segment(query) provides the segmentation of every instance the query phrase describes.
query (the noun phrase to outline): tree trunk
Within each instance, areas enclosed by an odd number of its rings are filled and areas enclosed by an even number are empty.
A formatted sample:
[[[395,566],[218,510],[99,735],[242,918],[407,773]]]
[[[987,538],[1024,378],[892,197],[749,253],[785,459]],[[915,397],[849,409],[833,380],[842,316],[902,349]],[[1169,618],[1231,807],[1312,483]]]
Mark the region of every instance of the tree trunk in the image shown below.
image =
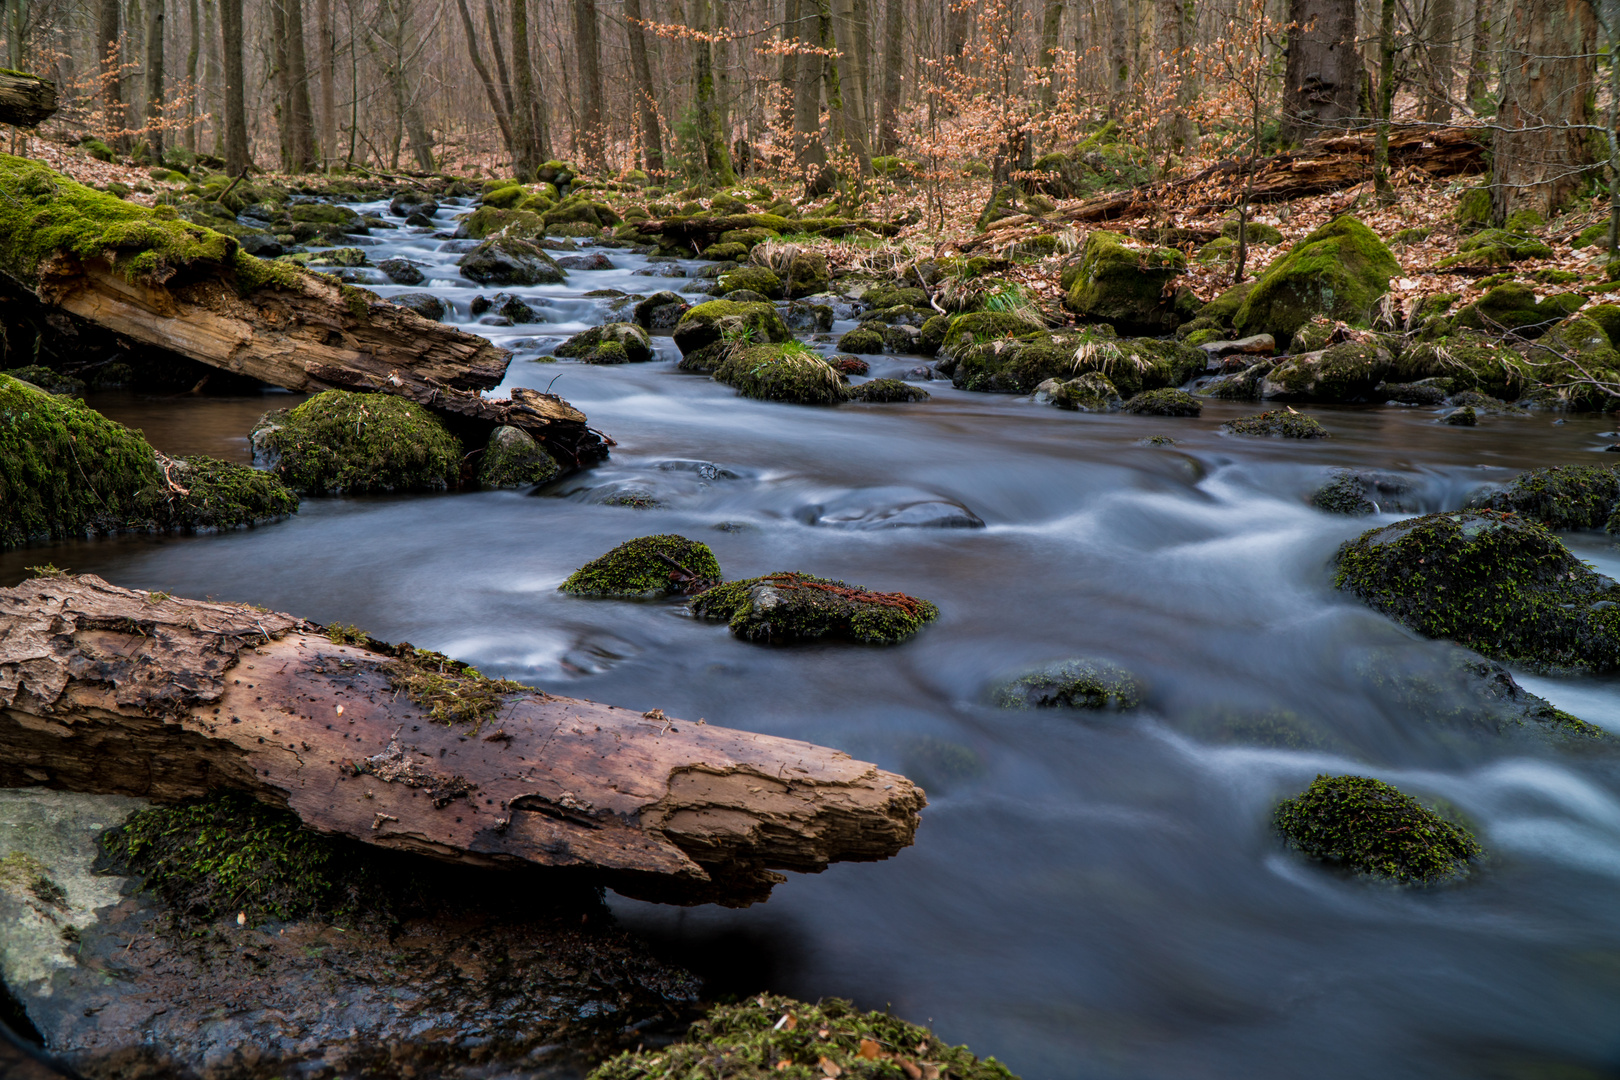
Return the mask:
[[[0,123],[31,127],[38,124],[55,113],[58,107],[54,83],[37,76],[11,72],[0,72]]]
[[[316,52],[320,114],[319,156],[325,161],[334,160],[337,155],[336,56],[331,0],[316,0],[317,40]]]
[[[1424,120],[1433,123],[1448,123],[1452,117],[1452,91],[1456,54],[1456,0],[1431,0],[1426,37],[1427,72],[1423,91],[1422,114]]]
[[[202,102],[207,121],[212,153],[218,157],[224,157],[224,127],[222,122],[224,94],[219,30],[215,0],[202,0],[203,71],[201,88],[204,92]]]
[[[459,864],[569,867],[593,873],[622,894],[660,901],[741,906],[766,899],[784,870],[819,872],[833,861],[887,859],[912,842],[925,796],[906,779],[827,748],[525,690],[499,695],[497,713],[480,726],[439,722],[400,685],[421,662],[409,645],[335,644],[320,625],[257,607],[186,600],[113,586],[92,575],[32,578],[0,595],[0,738],[8,750],[0,764],[0,785],[39,785],[173,801],[230,787],[292,812],[310,829]],[[439,668],[453,680],[470,678],[447,664]]]
[[[1179,152],[1192,142],[1196,131],[1189,112],[1195,95],[1193,59],[1189,51],[1192,41],[1192,0],[1156,0],[1156,41],[1161,77],[1174,83],[1174,109],[1167,121],[1166,132],[1169,144]]]
[[[1375,145],[1373,162],[1375,191],[1381,204],[1393,202],[1394,196],[1389,177],[1389,133],[1395,81],[1394,63],[1395,55],[1394,24],[1396,0],[1382,0],[1379,29],[1379,80],[1376,104],[1376,122]]]
[[[227,172],[240,177],[252,164],[248,143],[245,108],[245,87],[243,27],[243,0],[220,0],[220,7],[225,87],[224,102],[225,156]]]
[[[154,164],[161,165],[164,152],[165,136],[164,126],[165,83],[165,0],[147,0],[148,25],[146,70],[145,74],[148,130],[147,141]]]
[[[486,96],[496,120],[509,154],[515,163],[524,156],[518,142],[518,133],[514,125],[511,110],[511,97],[509,87],[502,87],[507,91],[504,95],[500,93],[483,59],[475,29],[466,0],[457,0],[458,10],[462,22],[470,60],[485,89]],[[498,61],[501,54],[498,41],[494,50]],[[492,36],[495,30],[492,10],[490,14]]]
[[[315,127],[309,92],[309,77],[303,15],[303,0],[282,0],[286,9],[288,77],[290,86],[291,129],[294,171],[305,172],[319,169],[319,155],[314,144]]]
[[[856,17],[855,0],[832,0],[831,20],[836,48],[841,55],[828,63],[830,78],[828,94],[830,108],[834,99],[836,84],[840,133],[848,152],[855,158],[860,176],[871,176],[870,150],[864,125],[865,107],[862,95],[861,52],[856,34]]]
[[[124,14],[125,40],[124,62],[131,75],[133,85],[127,93],[127,113],[131,132],[141,132],[139,137],[132,134],[131,148],[144,141],[145,114],[147,104],[142,73],[145,66],[147,45],[145,8],[141,0],[128,0]]]
[[[98,56],[100,63],[101,96],[106,114],[105,124],[109,130],[121,131],[128,125],[121,93],[121,65],[123,61],[120,24],[121,6],[120,0],[100,0],[98,11]],[[120,136],[113,140],[114,148],[123,150],[128,140]]]
[[[817,51],[800,55],[798,66],[798,79],[794,95],[794,129],[797,160],[807,195],[821,195],[831,190],[835,183],[828,161],[821,125],[820,106],[827,58]],[[825,4],[814,0],[801,0],[798,40],[806,44],[819,47],[824,37],[830,38],[830,18]]]
[[[1464,98],[1472,110],[1483,111],[1488,93],[1493,16],[1496,0],[1475,0],[1473,34],[1470,49],[1468,79]]]
[[[1040,91],[1040,100],[1043,111],[1050,113],[1055,103],[1057,94],[1056,51],[1063,17],[1064,0],[1045,0],[1043,8],[1038,64],[1045,74],[1045,82]]]
[[[1290,0],[1289,19],[1298,27],[1289,34],[1282,111],[1283,135],[1295,143],[1330,129],[1346,127],[1346,122],[1358,116],[1358,94],[1361,76],[1361,60],[1356,47],[1357,33],[1355,0]]]
[[[1126,0],[1109,0],[1110,23],[1108,49],[1108,59],[1110,76],[1111,110],[1116,110],[1127,92],[1130,75],[1129,53],[1127,45],[1128,15]]]
[[[693,29],[699,33],[693,43],[697,151],[705,182],[721,186],[730,186],[736,182],[724,133],[721,129],[719,109],[715,94],[712,46],[705,36],[712,31],[710,0],[692,0]]]
[[[862,132],[862,143],[870,149],[876,125],[876,96],[872,72],[871,17],[869,0],[851,0],[852,10],[850,24],[854,59],[853,70],[857,78],[861,108],[858,114]]]
[[[514,102],[514,129],[522,128],[525,134],[519,138],[519,145],[526,155],[525,159],[513,161],[519,179],[531,180],[539,166],[550,157],[550,141],[544,105],[540,98],[530,54],[527,0],[511,0],[511,53],[515,87]]]
[[[1498,224],[1516,210],[1533,209],[1548,219],[1570,198],[1593,161],[1592,102],[1595,91],[1596,20],[1588,0],[1520,0],[1507,6],[1503,30],[1501,96],[1493,148],[1492,211]]]
[[[199,0],[188,0],[188,43],[186,63],[186,85],[189,95],[187,106],[187,122],[184,135],[184,146],[189,151],[195,151],[197,147],[198,102],[201,91],[198,82],[198,75],[201,41]]]
[[[645,169],[655,181],[664,170],[663,149],[656,94],[649,62],[641,0],[624,0],[626,28],[632,72],[632,87],[639,123]]]
[[[890,156],[898,152],[900,141],[898,115],[902,106],[905,26],[905,8],[909,0],[887,0],[883,54],[883,92],[880,112],[878,142],[880,153]],[[1061,5],[1061,0],[1048,0]]]
[[[602,97],[603,91],[596,2],[592,0],[572,0],[575,28],[575,41],[581,97],[581,145],[584,161],[594,172],[602,167],[604,142]]]

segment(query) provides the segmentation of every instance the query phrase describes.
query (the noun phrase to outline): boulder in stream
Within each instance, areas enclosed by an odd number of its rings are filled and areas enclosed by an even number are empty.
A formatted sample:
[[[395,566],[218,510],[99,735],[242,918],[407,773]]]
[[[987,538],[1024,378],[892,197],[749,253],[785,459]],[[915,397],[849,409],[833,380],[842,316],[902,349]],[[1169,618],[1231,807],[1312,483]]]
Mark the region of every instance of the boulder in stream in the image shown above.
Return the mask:
[[[1140,393],[1124,404],[1124,412],[1140,415],[1194,417],[1201,415],[1202,403],[1190,393],[1177,388],[1166,387]]]
[[[418,285],[427,279],[416,264],[404,258],[388,258],[376,265],[395,285]]]
[[[1368,325],[1378,302],[1388,290],[1391,278],[1400,272],[1399,263],[1377,235],[1355,217],[1345,213],[1307,236],[1271,265],[1246,294],[1232,321],[1241,336],[1269,333],[1282,345],[1314,316],[1323,315],[1355,325]]]
[[[578,595],[621,597],[639,597],[669,595],[686,595],[709,586],[721,577],[721,569],[708,545],[673,534],[658,534],[630,540],[588,563],[572,574],[560,587],[562,591]]]
[[[793,339],[773,304],[766,303],[738,303],[713,299],[684,311],[674,329],[674,341],[684,356],[725,339],[741,339],[753,344],[783,343]]]
[[[725,355],[712,372],[715,380],[735,387],[741,396],[760,400],[809,405],[835,405],[847,399],[843,376],[818,354],[797,342],[773,345],[723,346]]]
[[[1319,422],[1311,417],[1287,408],[1241,418],[1221,425],[1221,432],[1248,437],[1276,437],[1298,439],[1311,439],[1326,438],[1330,435]]]
[[[555,356],[578,359],[583,362],[598,364],[639,363],[653,360],[655,355],[648,332],[634,323],[614,322],[590,328],[565,340],[555,348]]]
[[[1186,268],[1186,256],[1172,248],[1129,248],[1120,235],[1098,229],[1088,234],[1073,281],[1064,296],[1064,306],[1084,321],[1105,321],[1123,333],[1159,334],[1169,332],[1193,317],[1198,305],[1190,291],[1169,287]]]
[[[480,486],[492,488],[528,487],[548,482],[561,474],[561,465],[530,435],[518,427],[502,426],[495,429],[484,449],[479,469]]]
[[[937,364],[940,373],[949,375],[957,388],[992,393],[1032,393],[1047,379],[1066,381],[1091,371],[1106,376],[1122,397],[1130,397],[1142,391],[1183,384],[1204,370],[1205,359],[1201,351],[1171,340],[1140,338],[1119,340],[1106,327],[1063,331],[1024,332],[1021,336],[982,341],[956,336],[958,327],[974,317],[970,315],[956,319],[942,349],[946,358]]]
[[[1346,341],[1317,352],[1291,356],[1277,363],[1264,377],[1262,397],[1318,402],[1337,403],[1370,400],[1391,371],[1391,353],[1377,345]]]
[[[1304,792],[1280,803],[1273,813],[1273,826],[1288,845],[1303,854],[1356,874],[1404,885],[1434,885],[1463,878],[1484,851],[1469,829],[1386,783],[1366,777],[1320,775]]]
[[[1588,567],[1544,527],[1520,516],[1492,511],[1463,511],[1427,515],[1372,530],[1339,548],[1335,584],[1421,635],[1452,640],[1493,658],[1546,671],[1608,672],[1620,669],[1620,584]]]
[[[1118,411],[1122,404],[1119,392],[1108,378],[1100,372],[1090,371],[1075,378],[1064,380],[1053,378],[1045,380],[1035,389],[1034,400],[1038,403],[1051,405],[1066,410],[1093,413],[1105,413]]]
[[[838,352],[854,354],[881,354],[885,349],[884,328],[870,325],[862,325],[843,334],[837,343]]]
[[[486,240],[461,258],[457,264],[464,276],[479,284],[503,286],[528,286],[560,283],[566,280],[566,273],[546,251],[532,242],[502,235]]]
[[[1418,508],[1411,481],[1397,474],[1376,471],[1339,469],[1330,480],[1312,494],[1310,504],[1326,512],[1350,516],[1361,516],[1378,512],[1415,512]]]
[[[1504,488],[1470,500],[1471,506],[1516,514],[1555,530],[1588,530],[1604,528],[1620,510],[1620,466],[1553,466],[1527,472],[1516,478]]]
[[[871,380],[845,389],[845,400],[872,403],[894,403],[917,402],[929,400],[931,396],[927,390],[898,379],[884,378]]]
[[[349,495],[367,493],[442,490],[459,484],[462,449],[459,439],[427,408],[397,396],[326,390],[292,409],[270,412],[253,428],[250,438],[255,455],[294,490],[306,494]]]
[[[994,699],[999,707],[1008,709],[1055,708],[1090,710],[1131,710],[1141,705],[1143,690],[1141,682],[1129,671],[1110,662],[1093,659],[1074,659],[1042,666],[1012,679],[995,690]]]
[[[734,636],[764,644],[782,644],[827,638],[877,645],[896,644],[914,635],[923,625],[938,618],[938,609],[932,603],[900,593],[871,592],[862,587],[797,572],[780,572],[716,586],[694,597],[688,605],[693,614],[703,618],[727,621]]]
[[[389,302],[408,309],[428,319],[435,321],[442,321],[446,312],[446,307],[443,301],[434,294],[426,292],[413,292],[400,294],[387,298]]]

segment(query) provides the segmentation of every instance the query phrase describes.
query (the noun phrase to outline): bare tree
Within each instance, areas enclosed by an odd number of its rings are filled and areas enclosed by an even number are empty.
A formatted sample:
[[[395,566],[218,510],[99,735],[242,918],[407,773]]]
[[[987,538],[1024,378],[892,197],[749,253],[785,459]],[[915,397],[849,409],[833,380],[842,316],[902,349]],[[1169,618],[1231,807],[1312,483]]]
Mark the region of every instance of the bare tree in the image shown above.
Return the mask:
[[[657,102],[649,61],[641,0],[624,0],[625,15],[636,111],[639,119],[643,159],[647,172],[656,176],[664,171],[662,139]],[[793,84],[791,77],[784,76],[783,85],[790,88]],[[791,7],[797,0],[788,0]]]
[[[1357,33],[1355,0],[1291,0],[1288,17],[1293,26],[1289,33],[1281,124],[1285,137],[1296,142],[1327,128],[1343,126],[1360,114],[1358,103],[1363,64],[1356,47]]]
[[[220,0],[225,89],[224,100],[224,146],[227,171],[241,176],[252,164],[248,143],[245,102],[245,86],[243,0]]]
[[[586,165],[594,169],[603,165],[603,130],[601,54],[598,36],[597,8],[595,0],[572,0],[575,28],[575,50],[581,89],[581,136],[579,143]]]
[[[1507,6],[1502,33],[1501,99],[1493,141],[1492,212],[1498,223],[1517,210],[1530,208],[1549,218],[1574,192],[1593,160],[1592,147],[1597,19],[1590,0],[1517,0]]]

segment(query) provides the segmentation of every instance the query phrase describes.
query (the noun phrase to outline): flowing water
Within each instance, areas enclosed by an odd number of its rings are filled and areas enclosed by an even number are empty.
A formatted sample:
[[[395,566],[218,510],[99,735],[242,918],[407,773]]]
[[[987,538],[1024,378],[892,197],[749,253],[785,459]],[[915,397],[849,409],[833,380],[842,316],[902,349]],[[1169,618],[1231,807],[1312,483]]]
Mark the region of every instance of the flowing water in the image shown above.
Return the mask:
[[[539,491],[308,500],[295,519],[228,535],[64,543],[0,555],[0,581],[46,560],[130,586],[255,602],[434,648],[559,693],[828,744],[914,777],[930,791],[916,845],[892,860],[791,878],[767,904],[738,912],[613,902],[623,921],[728,990],[845,996],[931,1025],[1029,1078],[1620,1076],[1620,772],[1613,758],[1457,738],[1393,696],[1369,672],[1437,663],[1443,652],[1331,588],[1331,558],[1339,543],[1395,516],[1351,520],[1314,511],[1304,501],[1335,465],[1379,468],[1406,476],[1426,511],[1458,507],[1472,490],[1538,464],[1605,462],[1615,420],[1530,413],[1454,429],[1421,408],[1312,408],[1334,437],[1312,443],[1224,438],[1217,425],[1254,408],[1213,402],[1197,420],[1082,415],[929,381],[929,403],[812,408],[748,401],[706,377],[680,373],[667,336],[654,363],[602,368],[547,358],[561,338],[608,317],[592,288],[648,293],[686,281],[638,275],[646,259],[609,250],[615,270],[574,271],[566,285],[516,290],[548,321],[515,327],[479,326],[467,312],[477,289],[456,274],[454,243],[406,228],[373,236],[372,261],[399,254],[422,262],[428,284],[376,292],[432,291],[452,304],[450,319],[515,350],[507,384],[555,389],[619,442],[608,462]],[[935,600],[942,618],[898,648],[751,646],[667,603],[576,599],[556,590],[570,571],[626,538],[673,531],[710,543],[730,577],[797,569]],[[1493,854],[1466,886],[1403,892],[1346,880],[1281,852],[1268,829],[1270,807],[1323,771],[1371,774],[1461,808]],[[260,412],[299,400],[285,393],[238,399],[99,394],[91,402],[169,451],[248,459],[246,433]],[[992,685],[1028,665],[1072,657],[1104,658],[1135,670],[1149,687],[1140,713],[1087,716],[994,708]],[[1591,721],[1620,731],[1620,680],[1524,679],[1525,685]],[[1220,718],[1284,714],[1317,734],[1295,750],[1233,738]],[[1570,542],[1607,573],[1620,575],[1620,548],[1593,534]],[[919,358],[880,357],[872,375],[903,375]]]

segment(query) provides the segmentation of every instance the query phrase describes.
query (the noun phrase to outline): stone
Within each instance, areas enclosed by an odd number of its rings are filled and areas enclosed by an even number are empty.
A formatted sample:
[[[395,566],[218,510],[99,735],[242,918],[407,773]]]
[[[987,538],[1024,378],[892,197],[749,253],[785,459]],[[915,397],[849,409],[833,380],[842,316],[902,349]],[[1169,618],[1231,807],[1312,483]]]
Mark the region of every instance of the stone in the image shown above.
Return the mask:
[[[1311,233],[1275,262],[1257,280],[1233,317],[1233,325],[1241,336],[1270,332],[1280,344],[1286,344],[1294,333],[1315,315],[1324,315],[1359,327],[1371,323],[1378,302],[1388,290],[1391,278],[1400,272],[1399,263],[1380,239],[1354,216],[1345,214]]]
[[[522,429],[509,426],[497,427],[484,450],[479,468],[479,483],[486,488],[512,488],[533,486],[548,482],[561,474],[561,467],[535,439]]]
[[[567,339],[556,348],[555,355],[563,357],[576,358],[588,363],[639,363],[653,360],[655,356],[649,333],[635,323],[613,322],[590,328]],[[603,346],[617,346],[611,350]]]
[[[545,250],[531,242],[503,236],[486,240],[459,260],[458,265],[463,275],[478,284],[504,286],[526,286],[561,283],[566,280],[566,273]]]
[[[395,284],[404,285],[415,285],[420,284],[425,280],[425,276],[417,266],[408,260],[401,258],[389,258],[378,264],[378,268]]]

